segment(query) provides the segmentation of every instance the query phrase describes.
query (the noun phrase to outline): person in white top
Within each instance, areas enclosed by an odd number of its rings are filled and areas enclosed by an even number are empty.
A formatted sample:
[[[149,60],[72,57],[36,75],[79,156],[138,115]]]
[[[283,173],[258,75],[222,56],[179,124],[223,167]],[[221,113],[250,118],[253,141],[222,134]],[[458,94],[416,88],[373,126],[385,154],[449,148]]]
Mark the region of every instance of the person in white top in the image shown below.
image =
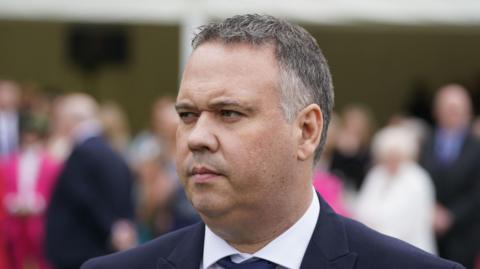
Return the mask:
[[[415,162],[415,158],[418,152],[418,143],[412,132],[402,127],[387,127],[377,133],[372,144],[372,151],[377,163],[367,174],[365,183],[360,192],[356,206],[356,218],[371,227],[383,233],[403,240],[431,253],[436,253],[433,228],[433,213],[435,202],[434,188],[428,173]]]

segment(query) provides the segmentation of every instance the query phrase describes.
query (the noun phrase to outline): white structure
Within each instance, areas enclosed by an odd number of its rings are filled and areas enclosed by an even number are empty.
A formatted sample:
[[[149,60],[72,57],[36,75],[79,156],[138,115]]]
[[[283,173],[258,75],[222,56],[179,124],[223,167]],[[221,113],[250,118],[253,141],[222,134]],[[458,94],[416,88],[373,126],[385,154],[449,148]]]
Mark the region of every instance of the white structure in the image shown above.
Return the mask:
[[[126,22],[171,23],[175,24],[182,23],[187,17],[196,16],[210,18],[221,18],[235,14],[244,13],[266,13],[303,22],[326,24],[339,24],[357,22],[392,23],[397,24],[439,24],[480,25],[480,1],[474,0],[367,0],[360,1],[350,0],[256,0],[240,0],[236,1],[220,0],[135,0],[90,0],[76,1],[54,0],[0,0],[0,19],[40,19],[74,21],[117,22]]]
[[[480,1],[476,0],[367,0],[360,1],[348,0],[241,0],[234,1],[226,0],[88,0],[76,1],[54,0],[0,0],[0,19],[37,20],[76,22],[141,23],[170,24],[181,25],[181,41],[180,68],[182,68],[186,57],[190,51],[189,43],[193,29],[211,19],[222,18],[236,14],[251,13],[266,13],[294,21],[315,24],[333,24],[372,23],[410,25],[459,25],[463,26],[480,25]]]

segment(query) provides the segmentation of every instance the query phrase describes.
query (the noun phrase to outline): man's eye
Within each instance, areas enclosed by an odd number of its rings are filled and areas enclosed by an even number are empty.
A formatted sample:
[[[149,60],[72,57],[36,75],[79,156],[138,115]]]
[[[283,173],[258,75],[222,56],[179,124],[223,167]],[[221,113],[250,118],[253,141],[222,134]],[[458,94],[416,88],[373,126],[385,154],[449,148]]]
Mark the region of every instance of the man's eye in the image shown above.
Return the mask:
[[[243,115],[239,112],[230,110],[221,110],[220,113],[221,117],[228,118],[237,118],[242,116]]]
[[[179,112],[178,114],[180,118],[183,122],[188,123],[192,122],[197,118],[197,114],[192,112]]]

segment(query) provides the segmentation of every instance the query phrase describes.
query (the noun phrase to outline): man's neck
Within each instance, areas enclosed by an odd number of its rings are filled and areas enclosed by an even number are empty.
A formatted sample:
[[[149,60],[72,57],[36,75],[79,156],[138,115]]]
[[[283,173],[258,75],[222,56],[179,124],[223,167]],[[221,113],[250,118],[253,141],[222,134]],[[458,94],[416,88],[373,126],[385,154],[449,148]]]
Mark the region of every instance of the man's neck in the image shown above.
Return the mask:
[[[301,195],[296,194],[291,197],[297,197],[296,203],[291,203],[287,210],[279,210],[283,207],[279,206],[277,212],[266,212],[261,216],[254,217],[254,216],[242,218],[248,220],[244,222],[237,221],[231,225],[219,224],[214,221],[212,222],[206,221],[206,223],[213,232],[222,238],[241,253],[246,253],[253,254],[264,247],[291,227],[303,216],[311,204],[313,197],[312,186],[305,192]]]
[[[100,123],[96,120],[88,120],[86,121],[81,123],[76,126],[73,131],[73,138],[76,144],[80,144],[87,140],[87,139],[100,134],[102,130]]]

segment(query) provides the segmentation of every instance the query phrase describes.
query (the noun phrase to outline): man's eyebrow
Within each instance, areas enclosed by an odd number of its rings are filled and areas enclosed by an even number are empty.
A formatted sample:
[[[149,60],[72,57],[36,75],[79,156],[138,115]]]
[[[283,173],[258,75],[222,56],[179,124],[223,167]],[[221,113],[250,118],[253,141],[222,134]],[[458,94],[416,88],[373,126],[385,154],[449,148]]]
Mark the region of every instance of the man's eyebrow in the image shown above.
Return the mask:
[[[250,112],[254,110],[251,106],[245,103],[237,101],[238,100],[233,100],[223,99],[225,100],[220,100],[214,101],[208,104],[208,107],[211,109],[219,109],[227,107],[237,108],[245,111]]]
[[[197,108],[193,105],[189,103],[184,102],[180,102],[176,104],[175,103],[175,107],[176,111],[183,110],[193,110]]]
[[[243,111],[248,112],[253,112],[255,109],[251,106],[245,103],[234,100],[223,99],[221,100],[215,100],[209,103],[208,105],[208,109],[211,110],[219,110],[223,108],[236,108]],[[197,107],[189,102],[180,102],[174,105],[177,112],[179,111],[186,110],[198,110],[198,107]]]

